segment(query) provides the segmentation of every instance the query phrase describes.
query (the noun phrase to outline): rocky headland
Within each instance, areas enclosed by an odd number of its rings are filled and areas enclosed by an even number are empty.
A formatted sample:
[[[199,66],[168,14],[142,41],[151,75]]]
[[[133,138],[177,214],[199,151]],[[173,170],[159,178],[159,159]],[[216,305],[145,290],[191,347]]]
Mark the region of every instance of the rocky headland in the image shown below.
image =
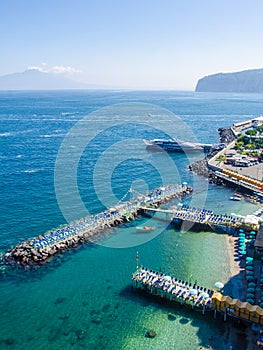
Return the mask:
[[[261,93],[263,90],[263,68],[259,69],[255,69],[242,71],[238,72],[228,73],[219,73],[206,76],[198,80],[195,90],[197,92],[226,92],[249,93]]]

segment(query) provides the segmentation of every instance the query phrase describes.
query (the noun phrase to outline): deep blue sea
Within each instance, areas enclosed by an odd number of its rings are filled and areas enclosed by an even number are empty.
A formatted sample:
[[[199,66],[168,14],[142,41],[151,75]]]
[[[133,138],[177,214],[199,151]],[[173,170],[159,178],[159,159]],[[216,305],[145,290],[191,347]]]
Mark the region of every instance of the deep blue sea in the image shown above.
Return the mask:
[[[188,171],[188,164],[204,155],[198,153],[193,155],[153,153],[146,150],[143,140],[161,137],[175,137],[180,139],[210,143],[218,142],[218,127],[228,127],[233,123],[261,115],[263,98],[262,94],[216,94],[163,91],[60,91],[15,92],[0,92],[0,176],[1,180],[0,221],[0,249],[1,253],[23,240],[43,233],[58,226],[104,210],[120,201],[132,187],[135,193],[143,193],[163,184],[189,182],[194,188],[193,198],[187,201],[192,205],[210,208],[218,212],[253,213],[257,206],[247,203],[229,201],[232,190],[208,185],[207,180],[195,176]],[[227,336],[227,328],[231,325],[183,308],[172,308],[133,293],[131,289],[131,275],[136,267],[135,255],[139,252],[139,263],[150,268],[159,269],[182,279],[188,279],[191,275],[202,285],[213,288],[215,281],[221,281],[231,288],[231,276],[225,236],[207,232],[179,232],[162,221],[153,220],[156,231],[151,234],[136,234],[135,227],[146,220],[140,219],[113,230],[97,244],[84,246],[56,258],[51,263],[31,271],[1,266],[0,279],[0,349],[168,349],[193,350],[208,344],[210,335],[214,337],[212,349],[229,349],[231,341]],[[158,335],[153,339],[149,339],[144,336],[148,329],[154,329]],[[246,350],[245,334],[239,334]],[[168,313],[174,313],[175,321],[168,318]]]

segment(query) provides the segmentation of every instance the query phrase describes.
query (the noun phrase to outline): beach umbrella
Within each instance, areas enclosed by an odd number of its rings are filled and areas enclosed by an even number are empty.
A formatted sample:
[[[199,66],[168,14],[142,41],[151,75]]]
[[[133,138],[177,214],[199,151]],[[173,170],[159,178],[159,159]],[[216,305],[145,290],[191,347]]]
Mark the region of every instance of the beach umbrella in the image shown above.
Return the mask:
[[[246,275],[249,276],[254,276],[254,272],[252,271],[246,271]]]
[[[261,337],[257,339],[257,344],[258,346],[262,346],[263,344],[263,336],[261,336]]]
[[[215,285],[216,288],[220,289],[224,288],[224,284],[221,282],[216,282]]]
[[[170,276],[166,276],[162,279],[165,281],[171,281],[171,277]]]
[[[256,235],[256,232],[255,231],[251,231],[250,234],[251,235]]]
[[[205,299],[209,298],[209,294],[205,292],[202,292],[201,295],[201,297]]]
[[[246,266],[246,269],[249,270],[253,270],[255,268],[252,266]]]
[[[241,250],[240,252],[239,250],[239,254],[242,255],[246,255],[246,251]]]
[[[247,293],[247,298],[252,298],[253,300],[254,296],[254,293]]]
[[[246,261],[253,261],[254,260],[253,257],[246,257]]]
[[[251,287],[247,289],[247,291],[248,293],[253,292],[255,291],[255,287]]]
[[[190,289],[190,292],[189,290],[190,295],[195,296],[198,294],[198,290],[196,289]]]
[[[252,277],[254,277],[254,271],[246,271],[246,275]]]
[[[252,304],[254,304],[254,299],[248,298],[246,301]]]
[[[246,265],[249,266],[253,266],[253,262],[251,261],[246,261]]]
[[[248,285],[248,287],[256,287],[256,284],[253,282],[249,282]]]
[[[247,281],[253,281],[254,280],[254,276],[248,276],[250,275],[246,276]]]

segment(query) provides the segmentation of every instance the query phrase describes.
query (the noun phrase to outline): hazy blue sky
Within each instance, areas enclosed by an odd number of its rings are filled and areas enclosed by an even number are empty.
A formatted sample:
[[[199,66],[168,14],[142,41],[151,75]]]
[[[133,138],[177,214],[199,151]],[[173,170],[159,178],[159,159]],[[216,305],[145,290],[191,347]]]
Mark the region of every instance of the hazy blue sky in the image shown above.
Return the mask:
[[[0,75],[24,70],[28,67],[38,67],[45,71],[67,72],[79,80],[99,84],[120,87],[143,88],[194,89],[198,78],[211,73],[234,71],[263,67],[263,0],[257,0],[51,0],[0,0]],[[74,70],[82,72],[74,74]]]

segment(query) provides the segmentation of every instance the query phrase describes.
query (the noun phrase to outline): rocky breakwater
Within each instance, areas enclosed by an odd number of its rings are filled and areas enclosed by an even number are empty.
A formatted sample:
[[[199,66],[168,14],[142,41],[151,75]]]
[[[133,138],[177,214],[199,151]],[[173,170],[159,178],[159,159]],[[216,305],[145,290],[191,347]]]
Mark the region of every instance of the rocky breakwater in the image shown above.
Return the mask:
[[[168,186],[157,188],[144,196],[140,196],[136,198],[118,205],[115,207],[91,217],[87,217],[83,219],[48,232],[35,238],[29,239],[17,245],[6,252],[3,258],[6,263],[29,267],[38,264],[43,264],[51,260],[53,256],[66,251],[70,249],[75,248],[86,242],[96,242],[104,236],[109,228],[120,225],[125,222],[135,219],[140,212],[141,207],[149,205],[158,206],[175,198],[184,196],[192,192],[192,188],[188,186],[184,186],[168,185]]]
[[[189,170],[195,173],[195,174],[209,178],[210,182],[213,183],[218,184],[218,182],[217,178],[213,175],[213,171],[208,168],[208,160],[215,156],[218,152],[218,148],[214,147],[216,148],[212,148],[210,152],[206,154],[205,158],[192,163],[189,167]],[[235,140],[235,136],[233,132],[230,128],[219,128],[218,130],[220,143],[224,144],[228,144]]]
[[[219,128],[218,131],[221,143],[228,144],[235,140],[236,137],[235,136],[233,132],[230,128]]]

